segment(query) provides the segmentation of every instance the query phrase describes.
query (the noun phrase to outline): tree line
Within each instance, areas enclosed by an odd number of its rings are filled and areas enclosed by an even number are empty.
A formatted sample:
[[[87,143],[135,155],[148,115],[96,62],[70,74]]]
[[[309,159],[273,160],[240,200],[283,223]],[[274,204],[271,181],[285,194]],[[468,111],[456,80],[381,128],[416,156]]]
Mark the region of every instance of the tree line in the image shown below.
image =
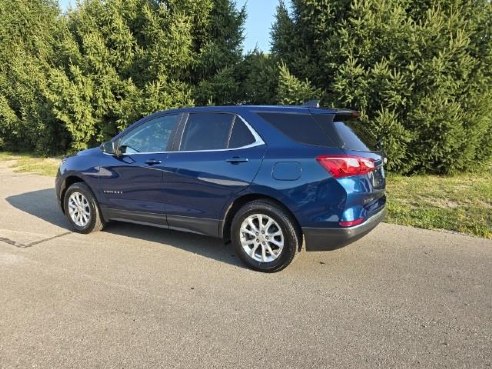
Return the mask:
[[[492,157],[492,4],[486,0],[292,0],[288,6],[280,0],[271,33],[271,53],[255,50],[243,54],[242,45],[246,12],[231,0],[80,0],[73,9],[63,13],[55,0],[0,0],[0,149],[35,152],[48,155],[70,152],[92,146],[106,140],[139,118],[155,111],[180,106],[238,104],[299,104],[315,97],[324,106],[351,108],[361,112],[361,122],[380,138],[389,160],[388,169],[402,173],[449,173],[480,168]]]

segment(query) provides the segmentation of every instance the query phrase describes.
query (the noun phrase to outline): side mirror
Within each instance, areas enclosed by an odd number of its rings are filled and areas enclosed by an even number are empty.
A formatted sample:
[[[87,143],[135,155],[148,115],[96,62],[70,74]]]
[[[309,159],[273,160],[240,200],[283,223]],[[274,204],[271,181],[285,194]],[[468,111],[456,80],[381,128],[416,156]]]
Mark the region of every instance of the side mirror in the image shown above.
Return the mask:
[[[110,141],[109,141],[102,143],[100,146],[101,151],[108,154],[114,154],[114,142]]]
[[[123,154],[119,145],[119,140],[117,141],[108,141],[100,145],[101,150],[105,153],[119,157]]]

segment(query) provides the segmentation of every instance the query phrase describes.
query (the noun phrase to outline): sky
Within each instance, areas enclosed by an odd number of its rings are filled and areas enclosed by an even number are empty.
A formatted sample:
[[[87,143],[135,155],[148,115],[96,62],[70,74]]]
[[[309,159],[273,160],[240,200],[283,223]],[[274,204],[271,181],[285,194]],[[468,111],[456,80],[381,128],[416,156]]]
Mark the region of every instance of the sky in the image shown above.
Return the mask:
[[[252,50],[256,47],[260,50],[267,52],[270,50],[270,32],[274,17],[278,0],[236,0],[237,7],[240,7],[246,4],[247,18],[245,25],[245,29],[244,33],[245,37],[244,44],[244,52]],[[70,4],[75,4],[75,0],[59,0],[59,3],[62,9],[67,9]]]
[[[245,24],[244,52],[250,51],[256,47],[261,50],[266,52],[270,50],[270,33],[276,10],[278,4],[278,0],[239,0],[235,3],[239,6],[246,4],[247,18]]]

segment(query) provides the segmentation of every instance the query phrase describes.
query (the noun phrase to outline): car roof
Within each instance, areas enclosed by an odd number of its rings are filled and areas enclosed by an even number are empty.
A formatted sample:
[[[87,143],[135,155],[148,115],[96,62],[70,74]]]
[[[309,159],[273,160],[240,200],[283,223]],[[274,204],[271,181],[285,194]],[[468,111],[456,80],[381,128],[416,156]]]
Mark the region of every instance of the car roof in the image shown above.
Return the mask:
[[[316,112],[324,114],[351,114],[356,112],[348,109],[327,108],[323,107],[319,108],[291,105],[224,105],[222,106],[206,106],[188,107],[176,109],[172,109],[175,111],[198,112],[231,112],[239,114],[243,112],[269,112],[302,113],[316,113]]]

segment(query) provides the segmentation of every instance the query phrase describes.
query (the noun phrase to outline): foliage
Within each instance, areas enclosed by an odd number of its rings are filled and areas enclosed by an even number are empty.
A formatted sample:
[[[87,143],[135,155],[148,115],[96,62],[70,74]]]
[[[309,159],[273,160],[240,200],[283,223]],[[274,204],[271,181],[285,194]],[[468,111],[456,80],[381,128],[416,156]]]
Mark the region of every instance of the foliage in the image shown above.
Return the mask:
[[[62,152],[82,149],[107,139],[139,118],[154,111],[210,101],[216,103],[236,102],[239,98],[234,71],[242,60],[242,27],[245,16],[244,9],[238,11],[231,0],[82,0],[66,14],[60,14],[55,2],[51,0],[37,0],[30,2],[19,0],[12,2],[1,0],[0,5],[2,46],[5,50],[0,61],[0,143],[6,148],[44,152]],[[26,24],[19,23],[19,19],[25,20]]]
[[[290,71],[299,78],[309,80],[314,86],[324,90],[324,104],[353,108],[361,111],[363,123],[369,125],[383,140],[389,159],[389,168],[404,173],[420,172],[447,173],[470,169],[485,162],[492,154],[492,6],[489,1],[445,0],[436,1],[424,0],[331,0],[293,0],[290,14],[282,2],[278,8],[276,24],[273,29],[273,53],[285,62]]]
[[[310,99],[321,97],[325,105],[361,110],[363,122],[382,139],[389,161],[388,169],[402,173],[450,173],[474,169],[492,157],[492,4],[487,0],[292,0],[291,12],[281,0],[272,30],[272,55],[255,50],[242,56],[243,26],[246,14],[231,0],[80,0],[72,10],[62,14],[55,0],[0,0],[0,148],[41,153],[56,153],[82,149],[107,139],[139,118],[156,110],[196,104],[298,104]]]
[[[279,79],[277,95],[278,102],[281,104],[290,105],[298,105],[310,100],[317,99],[321,96],[321,92],[319,89],[315,89],[308,80],[302,81],[292,75],[286,65],[283,63],[279,65]]]
[[[48,95],[56,118],[64,123],[72,138],[72,149],[78,150],[105,140],[143,115],[157,110],[192,104],[191,89],[183,80],[187,77],[187,69],[193,60],[191,46],[191,18],[184,14],[176,13],[174,9],[144,0],[110,0],[104,2],[97,0],[87,0],[80,4],[76,11],[70,12],[65,19],[61,19],[57,45],[58,65],[50,72],[50,87]]]
[[[200,30],[201,34],[194,39],[194,49],[196,56],[190,81],[195,88],[194,95],[196,103],[200,105],[211,104],[219,105],[236,103],[240,98],[241,91],[238,87],[235,71],[242,61],[243,26],[246,16],[245,7],[237,11],[235,4],[229,0],[214,0],[206,27]]]
[[[50,152],[44,149],[53,147],[55,152],[59,143],[66,139],[65,129],[53,117],[50,113],[50,106],[44,94],[48,84],[47,74],[53,55],[52,40],[57,21],[58,9],[54,1],[42,0],[25,1],[21,0],[10,1],[0,1],[0,147],[8,148],[17,150],[26,148]]]
[[[241,63],[237,65],[234,72],[236,83],[240,92],[237,98],[237,103],[250,104],[274,104],[276,100],[278,80],[277,63],[276,59],[270,55],[255,49],[244,56]]]

